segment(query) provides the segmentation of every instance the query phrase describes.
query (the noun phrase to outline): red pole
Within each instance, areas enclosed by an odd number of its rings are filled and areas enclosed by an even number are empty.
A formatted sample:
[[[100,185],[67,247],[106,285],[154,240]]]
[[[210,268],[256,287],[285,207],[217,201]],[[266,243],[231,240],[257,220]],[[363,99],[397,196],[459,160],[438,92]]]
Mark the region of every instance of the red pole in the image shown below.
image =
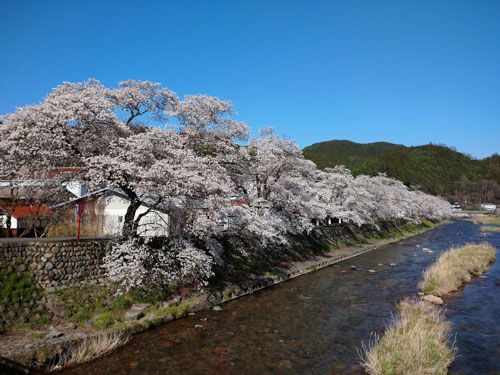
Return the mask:
[[[77,237],[77,241],[81,240],[80,239],[80,221],[81,215],[82,214],[78,213],[78,226]]]

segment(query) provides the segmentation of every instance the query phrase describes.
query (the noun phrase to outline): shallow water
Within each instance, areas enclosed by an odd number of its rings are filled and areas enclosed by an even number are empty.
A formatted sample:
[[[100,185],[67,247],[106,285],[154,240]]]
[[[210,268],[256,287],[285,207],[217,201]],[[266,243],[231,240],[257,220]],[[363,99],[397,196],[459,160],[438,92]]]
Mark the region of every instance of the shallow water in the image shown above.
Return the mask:
[[[441,252],[453,245],[482,241],[477,225],[466,221],[456,221],[415,237],[395,243],[338,264],[275,286],[237,300],[222,305],[223,312],[208,310],[134,336],[131,342],[111,355],[85,365],[65,370],[64,374],[270,374],[278,373],[297,374],[362,374],[357,351],[363,342],[368,342],[372,332],[383,333],[384,325],[394,308],[394,304],[406,296],[414,296],[423,271]],[[500,261],[491,267],[487,279],[476,280],[447,301],[450,318],[458,331],[457,342],[460,356],[452,366],[452,374],[490,373],[500,371],[499,334],[498,322],[500,317]],[[500,248],[500,234],[490,234],[486,239]],[[352,264],[365,270],[374,269],[376,273],[349,269]],[[423,247],[431,248],[435,253],[422,252]],[[202,325],[203,329],[196,329],[194,325]]]

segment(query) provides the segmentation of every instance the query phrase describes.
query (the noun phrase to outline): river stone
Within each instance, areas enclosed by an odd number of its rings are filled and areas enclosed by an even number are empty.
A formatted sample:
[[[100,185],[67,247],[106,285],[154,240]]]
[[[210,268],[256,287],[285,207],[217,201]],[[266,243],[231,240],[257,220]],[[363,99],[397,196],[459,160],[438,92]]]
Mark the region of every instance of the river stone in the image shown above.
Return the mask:
[[[438,305],[443,305],[443,300],[439,297],[432,295],[426,295],[421,298],[425,301]]]
[[[49,333],[44,336],[44,339],[47,340],[59,337],[64,336],[64,333],[61,332],[56,330],[57,329],[52,329]]]
[[[396,266],[398,264],[395,263],[391,263],[388,265],[392,266]]]
[[[145,316],[144,315],[144,314],[141,309],[140,309],[133,307],[125,313],[126,317],[126,318],[130,320],[138,320]]]
[[[417,295],[421,297],[423,297],[425,294],[422,292],[417,292]]]
[[[70,322],[68,323],[67,323],[56,326],[56,329],[63,331],[66,330],[73,330],[77,328],[77,325],[75,323],[71,322]]]
[[[17,271],[22,272],[26,271],[27,268],[25,264],[22,264],[18,266]]]
[[[376,271],[372,269],[369,269],[368,272],[373,273],[377,272]]]
[[[223,311],[223,309],[219,306],[214,306],[213,309],[215,311]]]
[[[148,308],[149,308],[150,305],[146,303],[141,303],[143,304],[133,304],[132,307],[133,308],[140,310],[144,310]]]

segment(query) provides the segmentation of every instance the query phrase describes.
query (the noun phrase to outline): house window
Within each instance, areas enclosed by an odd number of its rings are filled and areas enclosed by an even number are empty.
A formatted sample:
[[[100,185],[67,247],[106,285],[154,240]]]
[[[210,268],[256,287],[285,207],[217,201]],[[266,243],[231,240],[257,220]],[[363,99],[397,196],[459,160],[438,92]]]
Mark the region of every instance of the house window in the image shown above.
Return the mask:
[[[123,221],[123,216],[118,216],[118,223],[122,223]]]

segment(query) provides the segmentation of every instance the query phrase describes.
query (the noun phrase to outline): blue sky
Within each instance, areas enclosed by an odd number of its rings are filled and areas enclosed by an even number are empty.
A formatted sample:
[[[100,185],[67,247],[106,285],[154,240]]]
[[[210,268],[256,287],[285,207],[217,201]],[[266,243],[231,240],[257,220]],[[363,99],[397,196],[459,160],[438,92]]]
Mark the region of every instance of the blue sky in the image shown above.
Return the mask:
[[[16,107],[40,102],[45,94],[63,81],[81,81],[92,77],[111,87],[129,78],[160,82],[180,95],[204,93],[233,101],[238,113],[237,119],[249,123],[252,127],[275,126],[278,131],[298,141],[301,147],[324,140],[347,139],[359,142],[385,141],[410,145],[444,143],[480,158],[500,151],[500,1],[355,1],[104,1],[44,1],[0,0],[0,39],[2,51],[0,62],[0,115],[14,111]]]

